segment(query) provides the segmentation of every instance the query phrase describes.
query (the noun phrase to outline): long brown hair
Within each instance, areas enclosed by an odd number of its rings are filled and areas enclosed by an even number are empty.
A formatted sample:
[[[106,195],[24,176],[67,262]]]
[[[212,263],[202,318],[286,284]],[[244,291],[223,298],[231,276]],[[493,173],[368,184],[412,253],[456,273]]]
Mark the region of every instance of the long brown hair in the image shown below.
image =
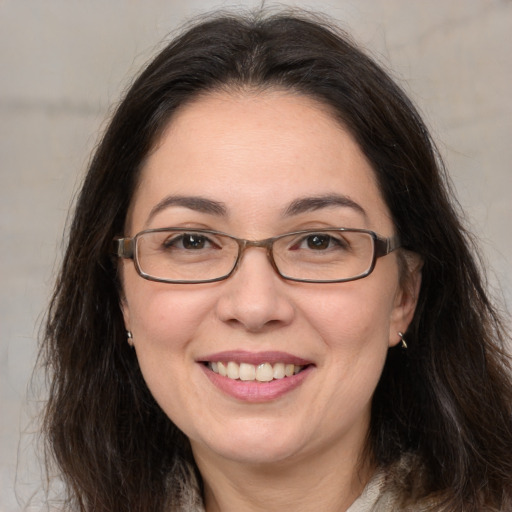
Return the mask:
[[[404,507],[435,496],[439,511],[512,510],[512,389],[509,360],[505,352],[508,336],[497,311],[489,299],[471,240],[461,223],[440,158],[426,128],[413,105],[383,69],[352,43],[348,36],[319,19],[301,14],[218,15],[196,23],[161,51],[134,82],[114,114],[92,160],[76,204],[66,253],[49,310],[41,354],[52,379],[44,423],[49,459],[55,461],[65,484],[68,508],[87,512],[158,511],[180,500],[179,460],[194,466],[188,441],[156,404],[142,378],[135,355],[128,346],[120,306],[116,263],[111,254],[112,238],[122,233],[127,211],[143,162],[176,109],[199,94],[218,89],[279,87],[308,95],[330,106],[344,126],[350,130],[371,163],[396,228],[407,249],[420,254],[424,261],[422,285],[415,317],[407,333],[408,353],[392,348],[374,398],[368,448],[376,463],[389,471],[388,487],[395,489]],[[404,470],[404,456],[410,463]]]

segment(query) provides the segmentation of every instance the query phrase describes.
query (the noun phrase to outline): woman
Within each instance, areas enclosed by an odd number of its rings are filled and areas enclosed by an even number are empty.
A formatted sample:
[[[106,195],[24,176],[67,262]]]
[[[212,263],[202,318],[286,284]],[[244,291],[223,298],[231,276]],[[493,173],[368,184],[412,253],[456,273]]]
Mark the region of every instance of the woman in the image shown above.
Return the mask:
[[[44,349],[52,380],[45,424],[49,450],[64,478],[69,509],[82,511],[265,510],[379,511],[398,510],[473,511],[512,510],[512,392],[506,330],[487,296],[465,232],[452,205],[440,159],[416,110],[390,78],[343,35],[319,20],[293,15],[241,17],[225,15],[197,24],[167,46],[138,77],[119,106],[95,154],[78,199],[63,266],[49,313]]]

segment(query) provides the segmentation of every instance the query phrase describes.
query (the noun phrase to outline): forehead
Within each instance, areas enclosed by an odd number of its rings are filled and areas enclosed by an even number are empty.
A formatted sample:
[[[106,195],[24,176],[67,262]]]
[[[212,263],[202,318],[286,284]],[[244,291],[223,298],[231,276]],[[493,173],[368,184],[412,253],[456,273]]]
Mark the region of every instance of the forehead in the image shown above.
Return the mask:
[[[237,213],[259,219],[264,211],[282,211],[284,206],[301,197],[340,194],[365,204],[374,216],[389,216],[377,186],[373,170],[352,136],[326,106],[306,96],[282,91],[246,92],[217,92],[203,96],[184,106],[174,115],[159,141],[145,163],[133,201],[130,215],[137,229],[141,229],[154,206],[168,195],[205,197],[227,204],[227,213]]]

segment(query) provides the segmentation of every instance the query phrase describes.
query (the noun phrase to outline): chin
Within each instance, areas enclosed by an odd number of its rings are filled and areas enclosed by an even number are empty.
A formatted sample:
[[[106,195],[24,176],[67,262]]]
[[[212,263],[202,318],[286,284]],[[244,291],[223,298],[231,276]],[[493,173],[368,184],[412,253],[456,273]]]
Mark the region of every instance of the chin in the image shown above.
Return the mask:
[[[216,434],[214,430],[210,432],[208,438],[198,442],[191,440],[192,448],[195,454],[199,449],[214,453],[221,458],[240,463],[257,465],[264,464],[281,463],[297,455],[302,445],[302,437],[298,432],[294,434],[288,430],[281,427],[268,425],[267,421],[261,425],[253,425],[249,428],[245,428],[241,425],[234,428],[224,426],[222,432]]]

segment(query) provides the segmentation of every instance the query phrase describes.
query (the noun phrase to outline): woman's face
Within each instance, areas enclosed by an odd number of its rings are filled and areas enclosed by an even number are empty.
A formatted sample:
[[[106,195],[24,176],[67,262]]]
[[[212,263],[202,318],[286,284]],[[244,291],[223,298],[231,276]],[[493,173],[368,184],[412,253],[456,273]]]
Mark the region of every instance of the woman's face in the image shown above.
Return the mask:
[[[271,267],[264,248],[249,248],[235,273],[228,280],[205,284],[166,284],[145,280],[136,273],[132,260],[123,260],[124,313],[126,328],[132,332],[136,352],[146,383],[162,409],[190,439],[196,458],[260,463],[308,460],[328,449],[339,455],[358,454],[368,430],[371,399],[390,346],[399,343],[398,331],[405,331],[414,310],[414,298],[400,287],[397,252],[379,259],[370,277],[346,283],[315,284],[282,280]],[[366,228],[386,237],[394,235],[391,217],[378,189],[372,169],[352,137],[323,106],[308,97],[275,91],[262,93],[211,93],[182,108],[174,117],[145,165],[127,219],[126,236],[148,228],[179,227],[219,230],[245,239],[258,240],[296,230],[332,227]],[[250,379],[254,367],[267,363],[279,374],[281,365],[294,364],[300,373],[266,382]],[[214,373],[211,363],[231,363],[232,372],[242,366],[245,381]]]

